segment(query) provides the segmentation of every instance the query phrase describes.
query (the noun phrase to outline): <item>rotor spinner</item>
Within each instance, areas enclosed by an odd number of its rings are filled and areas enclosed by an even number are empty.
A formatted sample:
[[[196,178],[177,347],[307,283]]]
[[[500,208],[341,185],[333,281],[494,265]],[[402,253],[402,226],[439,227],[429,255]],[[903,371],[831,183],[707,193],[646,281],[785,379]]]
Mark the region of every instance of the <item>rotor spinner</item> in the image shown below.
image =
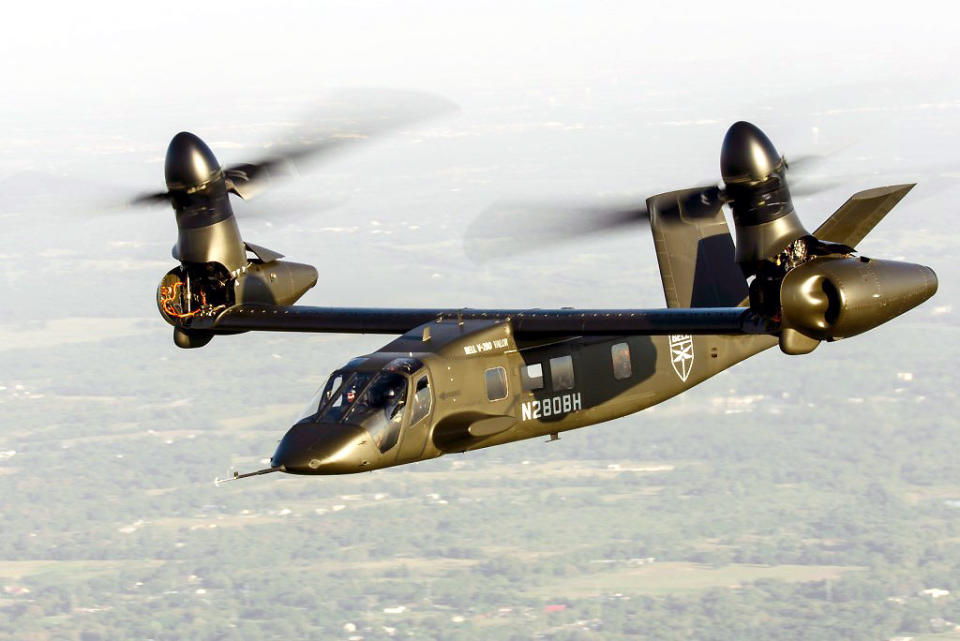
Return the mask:
[[[200,138],[189,132],[180,132],[171,140],[166,154],[165,165],[165,178],[168,189],[172,191],[180,191],[193,192],[204,187],[212,180],[222,175],[220,165],[212,151]]]
[[[739,120],[726,132],[721,151],[721,172],[733,214],[736,230],[736,260],[747,273],[754,273],[753,265],[759,261],[772,259],[790,243],[808,234],[795,213],[785,176],[786,163],[767,136],[753,124]]]
[[[761,130],[751,123],[740,121],[733,124],[726,133],[721,150],[721,172],[724,182],[729,186],[735,184],[763,182],[782,169],[784,165],[783,159],[770,140]]]
[[[178,228],[178,240],[172,255],[183,263],[219,263],[231,272],[243,267],[247,262],[244,246],[232,209],[222,169],[211,149],[197,136],[188,132],[179,132],[169,143],[165,161],[165,177],[171,202],[175,210]]]

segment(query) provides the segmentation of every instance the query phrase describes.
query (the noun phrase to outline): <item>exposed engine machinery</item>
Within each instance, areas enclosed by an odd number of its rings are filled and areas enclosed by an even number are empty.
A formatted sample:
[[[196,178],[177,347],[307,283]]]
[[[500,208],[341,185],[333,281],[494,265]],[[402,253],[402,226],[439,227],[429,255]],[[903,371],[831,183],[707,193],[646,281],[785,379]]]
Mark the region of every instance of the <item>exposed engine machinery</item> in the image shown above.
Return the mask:
[[[318,273],[314,266],[281,260],[282,254],[243,241],[229,200],[229,193],[242,193],[237,184],[245,175],[238,173],[233,176],[223,170],[207,145],[192,133],[180,132],[169,144],[165,162],[165,173],[168,192],[162,195],[174,206],[178,228],[178,240],[171,253],[182,263],[164,276],[157,290],[157,303],[162,316],[173,326],[176,345],[187,348],[205,345],[214,333],[193,328],[196,319],[212,317],[225,309],[244,303],[275,305],[291,305],[317,283]]]
[[[199,315],[212,315],[234,304],[232,279],[223,267],[217,263],[207,263],[196,266],[180,266],[168,272],[159,285],[157,294],[158,306],[167,322],[184,323],[189,319]]]

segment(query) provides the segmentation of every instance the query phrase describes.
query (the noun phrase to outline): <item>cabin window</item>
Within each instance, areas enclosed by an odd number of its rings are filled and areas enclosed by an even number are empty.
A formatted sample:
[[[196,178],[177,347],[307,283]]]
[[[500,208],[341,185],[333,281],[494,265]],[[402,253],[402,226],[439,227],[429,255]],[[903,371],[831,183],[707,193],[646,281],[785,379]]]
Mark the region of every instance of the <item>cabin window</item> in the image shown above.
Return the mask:
[[[430,410],[432,398],[430,390],[428,377],[424,375],[417,381],[412,412],[410,422],[411,425],[415,424],[425,417],[426,417]]]
[[[573,389],[575,385],[573,363],[572,356],[561,356],[563,357],[554,358],[549,361],[552,380],[553,390],[558,391]]]
[[[523,391],[530,391],[544,388],[542,364],[536,363],[523,366],[520,369]]]
[[[618,380],[627,379],[631,377],[632,373],[629,345],[626,343],[619,343],[611,346],[611,353],[614,378]]]
[[[506,398],[507,394],[507,381],[506,372],[503,367],[494,367],[496,368],[487,369],[484,374],[487,397],[489,401],[496,401]]]

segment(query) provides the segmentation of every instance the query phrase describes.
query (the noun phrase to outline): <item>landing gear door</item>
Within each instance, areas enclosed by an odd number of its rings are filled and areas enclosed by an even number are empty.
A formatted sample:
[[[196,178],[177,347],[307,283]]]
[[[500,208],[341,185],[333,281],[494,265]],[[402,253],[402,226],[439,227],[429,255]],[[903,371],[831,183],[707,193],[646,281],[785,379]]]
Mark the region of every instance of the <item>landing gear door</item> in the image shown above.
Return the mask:
[[[410,378],[412,387],[410,391],[411,405],[407,418],[407,423],[402,434],[398,459],[398,463],[406,462],[419,459],[423,452],[429,435],[434,403],[432,386],[426,369]]]

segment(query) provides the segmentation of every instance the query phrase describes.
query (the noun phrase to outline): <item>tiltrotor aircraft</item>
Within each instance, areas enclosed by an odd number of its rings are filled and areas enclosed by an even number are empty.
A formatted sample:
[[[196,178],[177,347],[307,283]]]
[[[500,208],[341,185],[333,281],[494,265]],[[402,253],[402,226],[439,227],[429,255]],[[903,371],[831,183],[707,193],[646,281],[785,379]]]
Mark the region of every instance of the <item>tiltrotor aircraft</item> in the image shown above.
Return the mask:
[[[175,344],[186,349],[203,346],[215,336],[252,331],[371,333],[400,335],[376,352],[353,359],[334,372],[279,443],[268,468],[232,478],[280,471],[295,474],[340,474],[367,471],[539,436],[550,435],[620,417],[655,405],[774,345],[790,355],[810,353],[822,342],[846,338],[871,330],[928,300],[937,290],[937,275],[927,266],[860,256],[854,248],[914,185],[887,186],[856,193],[811,234],[805,229],[794,210],[786,178],[788,165],[765,134],[752,124],[737,121],[727,132],[719,160],[724,185],[680,190],[650,197],[644,210],[652,231],[668,308],[662,309],[413,309],[309,307],[293,304],[317,283],[318,271],[309,265],[284,261],[279,253],[242,240],[228,195],[254,194],[276,161],[222,168],[208,146],[189,132],[174,136],[165,160],[166,192],[149,197],[172,203],[179,231],[173,254],[181,263],[164,276],[157,291],[160,314],[173,327]],[[723,213],[725,203],[732,210],[736,239],[734,244]]]

